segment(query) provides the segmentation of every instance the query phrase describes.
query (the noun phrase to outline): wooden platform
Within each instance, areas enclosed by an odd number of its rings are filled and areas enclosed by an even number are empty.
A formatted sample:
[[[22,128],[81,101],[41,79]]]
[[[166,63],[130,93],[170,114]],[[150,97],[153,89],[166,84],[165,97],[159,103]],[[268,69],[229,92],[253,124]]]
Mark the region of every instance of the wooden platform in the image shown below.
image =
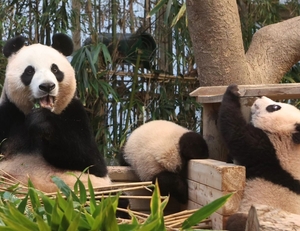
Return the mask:
[[[201,87],[192,92],[191,96],[197,97],[198,102],[202,103],[203,107],[203,135],[208,144],[210,153],[210,159],[202,160],[190,160],[188,168],[188,175],[189,199],[187,205],[182,206],[175,201],[170,201],[167,213],[177,212],[178,210],[193,209],[197,209],[226,194],[234,192],[234,194],[226,204],[211,216],[211,225],[213,229],[223,230],[226,222],[229,216],[237,211],[242,197],[245,184],[245,167],[224,163],[227,159],[227,151],[219,134],[217,128],[218,111],[222,98],[227,86],[211,86],[209,87]],[[241,96],[242,111],[246,119],[249,119],[250,113],[250,108],[256,98],[262,96],[266,96],[274,100],[291,99],[300,99],[300,84],[270,84],[266,85],[239,85],[239,89]],[[138,181],[138,178],[130,167],[121,167],[109,167],[109,174],[112,180],[116,182],[131,182]],[[141,211],[150,211],[150,200],[139,200],[135,199],[131,200],[132,210]],[[151,195],[150,191],[141,191],[142,195]]]
[[[245,171],[244,167],[226,163],[210,159],[204,160],[190,160],[188,170],[189,200],[186,206],[180,205],[176,200],[170,200],[170,201],[166,209],[166,214],[169,214],[188,209],[197,209],[226,194],[234,192],[234,194],[224,206],[211,216],[211,225],[213,229],[222,230],[229,215],[230,215],[237,211],[245,185]],[[119,167],[109,167],[109,175],[114,182],[125,181],[129,182],[134,181],[138,181],[138,179],[130,167]],[[131,210],[145,212],[150,212],[150,200],[131,199],[130,201],[131,205]],[[151,195],[150,191],[143,190],[133,192],[136,196],[141,195]]]

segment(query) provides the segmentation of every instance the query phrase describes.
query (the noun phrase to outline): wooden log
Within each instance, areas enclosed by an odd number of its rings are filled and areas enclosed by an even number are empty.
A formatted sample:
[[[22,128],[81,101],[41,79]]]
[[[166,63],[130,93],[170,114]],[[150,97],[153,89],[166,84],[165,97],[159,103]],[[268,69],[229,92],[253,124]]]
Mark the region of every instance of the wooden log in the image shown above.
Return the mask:
[[[246,179],[245,171],[245,167],[219,161],[211,159],[202,159],[200,160],[193,160],[189,161],[188,168],[188,179],[198,182],[202,184],[221,191],[229,192],[233,192],[237,191],[244,190],[245,184],[245,177]]]
[[[199,208],[226,194],[233,192],[235,193],[227,202],[224,206],[210,216],[212,224],[213,230],[224,229],[226,223],[229,216],[237,211],[239,207],[245,185],[245,167],[227,163],[211,159],[205,159],[201,160],[189,160],[188,171],[189,199],[186,209],[194,209]]]
[[[112,181],[117,182],[136,182],[140,181],[139,179],[132,168],[127,166],[108,166],[108,174]]]
[[[266,231],[291,231],[300,230],[300,215],[287,212],[279,209],[264,205],[255,205],[250,208],[249,212],[245,231],[251,231],[255,230]]]

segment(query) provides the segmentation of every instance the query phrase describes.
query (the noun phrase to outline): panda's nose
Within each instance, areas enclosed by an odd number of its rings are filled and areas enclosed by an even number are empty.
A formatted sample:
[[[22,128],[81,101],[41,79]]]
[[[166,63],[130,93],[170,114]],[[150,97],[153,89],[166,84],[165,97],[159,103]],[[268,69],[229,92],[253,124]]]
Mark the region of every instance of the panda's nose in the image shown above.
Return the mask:
[[[39,89],[43,91],[48,93],[52,91],[55,87],[55,84],[53,83],[44,83],[39,85]]]

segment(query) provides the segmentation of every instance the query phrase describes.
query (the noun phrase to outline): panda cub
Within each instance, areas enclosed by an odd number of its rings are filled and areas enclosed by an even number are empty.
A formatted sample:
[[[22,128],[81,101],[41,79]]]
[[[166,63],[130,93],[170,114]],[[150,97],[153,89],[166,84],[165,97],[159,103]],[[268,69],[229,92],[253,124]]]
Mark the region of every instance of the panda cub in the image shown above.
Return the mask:
[[[163,195],[169,195],[175,198],[182,203],[186,203],[188,199],[187,170],[187,162],[191,159],[200,159],[208,157],[208,147],[205,141],[201,135],[169,121],[159,120],[155,120],[146,123],[134,130],[127,140],[122,152],[121,161],[121,165],[125,165],[126,163],[131,166],[138,176],[141,181],[151,181],[154,183],[157,178],[162,196]]]
[[[89,125],[88,117],[82,104],[75,96],[76,83],[74,70],[65,56],[71,55],[73,51],[73,44],[71,39],[63,34],[54,34],[52,47],[36,44],[25,46],[25,37],[19,36],[7,41],[2,52],[8,59],[5,81],[0,100],[0,134],[1,152],[4,156],[0,163],[1,175],[6,174],[27,185],[28,176],[37,189],[47,192],[54,192],[58,190],[51,180],[52,175],[58,176],[70,186],[74,185],[77,178],[65,172],[71,171],[78,176],[88,167],[93,186],[101,186],[111,184],[104,158],[99,152]],[[80,178],[87,185],[87,173]]]
[[[245,166],[246,170],[246,185],[239,211],[240,213],[231,216],[227,223],[227,230],[245,230],[246,216],[252,204],[261,204],[270,206],[300,215],[300,118],[300,110],[293,106],[285,103],[278,103],[266,97],[258,98],[253,104],[251,108],[251,120],[249,124],[242,116],[238,87],[237,85],[229,85],[224,95],[219,112],[218,124],[219,130],[229,150],[229,154],[235,163]]]

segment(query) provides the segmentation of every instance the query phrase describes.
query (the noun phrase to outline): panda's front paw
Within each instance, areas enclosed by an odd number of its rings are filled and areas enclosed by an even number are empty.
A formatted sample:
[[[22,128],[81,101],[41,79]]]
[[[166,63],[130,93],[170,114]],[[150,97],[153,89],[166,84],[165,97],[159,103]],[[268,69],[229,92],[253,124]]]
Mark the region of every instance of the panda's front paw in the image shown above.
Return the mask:
[[[42,108],[38,109],[36,109],[31,112],[31,113],[27,115],[26,119],[26,123],[29,131],[31,135],[33,135],[48,139],[51,136],[53,128],[50,121],[51,116],[51,112],[49,110]]]
[[[228,86],[226,91],[225,94],[230,94],[236,97],[240,97],[240,93],[239,90],[238,85],[234,84],[232,84]]]

